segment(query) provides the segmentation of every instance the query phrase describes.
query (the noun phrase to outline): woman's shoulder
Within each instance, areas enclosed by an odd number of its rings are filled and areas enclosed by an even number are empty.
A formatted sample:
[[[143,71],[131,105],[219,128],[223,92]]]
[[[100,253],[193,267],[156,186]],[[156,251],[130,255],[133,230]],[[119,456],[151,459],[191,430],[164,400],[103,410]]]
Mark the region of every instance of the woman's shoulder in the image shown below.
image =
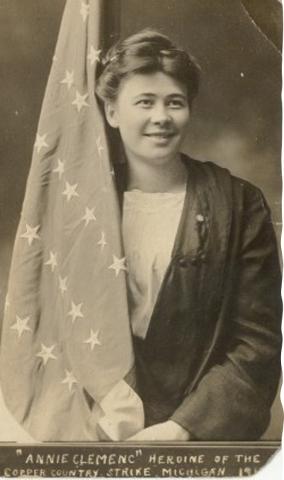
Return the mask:
[[[195,177],[198,177],[207,183],[214,184],[216,189],[231,191],[234,197],[245,197],[249,200],[254,198],[262,201],[264,197],[263,193],[260,188],[249,181],[232,174],[228,169],[217,164],[211,161],[193,159],[187,155],[183,154],[184,161],[189,171],[194,172]]]

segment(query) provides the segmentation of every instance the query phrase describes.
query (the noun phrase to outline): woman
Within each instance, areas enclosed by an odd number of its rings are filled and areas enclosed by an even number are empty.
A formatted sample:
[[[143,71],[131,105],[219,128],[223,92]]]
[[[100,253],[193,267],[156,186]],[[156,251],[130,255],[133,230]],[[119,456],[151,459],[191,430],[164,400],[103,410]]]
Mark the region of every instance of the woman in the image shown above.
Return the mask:
[[[100,31],[98,8],[106,2],[71,2],[67,2],[41,115],[27,189],[13,255],[1,348],[1,386],[7,407],[33,438],[46,441],[149,440],[212,440],[257,439],[266,427],[279,376],[280,364],[280,278],[275,239],[267,206],[259,190],[211,163],[200,163],[179,153],[189,120],[193,101],[198,89],[198,68],[193,60],[163,35],[149,30],[130,37],[110,50],[104,62],[100,62],[102,47],[97,36]],[[117,148],[113,157],[114,173],[109,162],[107,141],[94,93],[94,79],[99,66],[103,66],[96,89],[114,137],[117,131],[124,153],[122,158]]]
[[[201,163],[180,153],[180,149],[190,118],[192,103],[198,91],[199,68],[192,58],[173,44],[166,36],[151,30],[145,30],[119,43],[108,52],[104,69],[99,79],[96,92],[103,103],[107,123],[119,132],[125,155],[125,163],[116,163],[118,189],[122,196],[122,227],[124,246],[128,267],[127,281],[130,316],[134,339],[139,392],[143,401],[147,427],[133,436],[132,440],[255,440],[261,436],[269,423],[271,405],[275,396],[280,374],[281,320],[280,275],[276,243],[268,208],[260,190],[247,182],[232,176],[228,171],[208,162]]]

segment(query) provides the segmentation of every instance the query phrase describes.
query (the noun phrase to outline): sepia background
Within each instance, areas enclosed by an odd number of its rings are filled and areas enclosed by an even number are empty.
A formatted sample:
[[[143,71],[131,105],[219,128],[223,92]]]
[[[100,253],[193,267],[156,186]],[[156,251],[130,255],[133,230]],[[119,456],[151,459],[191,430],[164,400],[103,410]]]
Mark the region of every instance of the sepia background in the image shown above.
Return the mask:
[[[212,161],[228,168],[234,174],[250,181],[262,189],[271,208],[274,225],[280,246],[281,220],[281,56],[273,44],[266,39],[247,14],[239,0],[148,0],[120,0],[121,7],[116,19],[123,37],[147,26],[158,28],[194,55],[202,69],[202,79],[200,93],[194,104],[184,151],[195,158]],[[50,67],[65,0],[0,0],[0,85],[1,89],[0,146],[0,313],[3,309],[13,244],[22,204],[41,104]],[[273,406],[271,423],[264,437],[269,440],[281,438],[282,411],[279,397]],[[113,9],[118,8],[118,0],[107,0]],[[269,0],[263,2],[269,10]],[[277,25],[281,30],[281,17]]]

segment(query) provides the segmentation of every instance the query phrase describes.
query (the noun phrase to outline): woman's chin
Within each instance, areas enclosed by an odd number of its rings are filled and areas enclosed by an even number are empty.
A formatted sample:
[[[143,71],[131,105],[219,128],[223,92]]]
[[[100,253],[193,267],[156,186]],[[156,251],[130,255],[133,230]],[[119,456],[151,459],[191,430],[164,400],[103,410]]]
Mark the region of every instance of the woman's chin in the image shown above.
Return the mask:
[[[154,166],[165,166],[177,160],[178,156],[178,154],[176,151],[174,154],[166,155],[162,155],[161,153],[156,155],[152,155],[150,159],[149,156],[146,160],[148,164],[150,164]]]

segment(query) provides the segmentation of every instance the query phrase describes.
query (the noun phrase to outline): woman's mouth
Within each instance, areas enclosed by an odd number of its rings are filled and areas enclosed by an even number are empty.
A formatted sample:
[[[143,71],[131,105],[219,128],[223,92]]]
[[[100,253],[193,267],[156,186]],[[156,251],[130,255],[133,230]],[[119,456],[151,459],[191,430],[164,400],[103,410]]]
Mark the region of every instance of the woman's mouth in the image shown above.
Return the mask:
[[[174,136],[175,135],[174,132],[154,132],[152,133],[148,133],[144,134],[145,136],[160,139],[168,139]]]

